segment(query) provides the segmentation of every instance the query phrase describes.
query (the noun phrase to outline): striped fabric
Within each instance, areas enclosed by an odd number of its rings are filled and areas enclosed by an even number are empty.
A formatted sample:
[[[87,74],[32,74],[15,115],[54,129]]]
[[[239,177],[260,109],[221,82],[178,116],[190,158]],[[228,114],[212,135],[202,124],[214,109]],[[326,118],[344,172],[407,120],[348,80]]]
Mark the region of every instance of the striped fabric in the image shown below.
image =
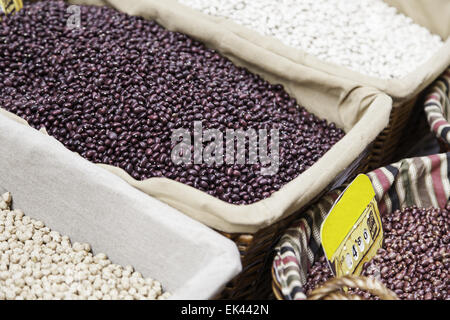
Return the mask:
[[[431,131],[443,142],[450,146],[450,89],[450,68],[448,68],[444,74],[436,80],[430,88],[426,96],[424,108]]]
[[[378,204],[381,214],[389,213],[398,209],[414,205],[421,207],[444,207],[450,198],[450,153],[418,158],[406,159],[391,165],[372,171],[368,175],[374,187]],[[308,270],[318,256],[320,247],[320,227],[330,208],[346,186],[342,186],[338,189],[332,191],[307,210],[283,235],[275,249],[275,256],[273,264],[274,273],[279,284],[284,298],[290,300],[302,300],[307,299],[303,291]]]
[[[281,286],[283,296],[289,300],[299,300],[306,299],[302,289],[306,282],[307,271],[314,262],[318,255],[320,247],[320,227],[323,221],[334,202],[342,192],[345,187],[329,192],[329,193],[312,206],[285,232],[275,250],[276,252],[273,264],[276,276]]]

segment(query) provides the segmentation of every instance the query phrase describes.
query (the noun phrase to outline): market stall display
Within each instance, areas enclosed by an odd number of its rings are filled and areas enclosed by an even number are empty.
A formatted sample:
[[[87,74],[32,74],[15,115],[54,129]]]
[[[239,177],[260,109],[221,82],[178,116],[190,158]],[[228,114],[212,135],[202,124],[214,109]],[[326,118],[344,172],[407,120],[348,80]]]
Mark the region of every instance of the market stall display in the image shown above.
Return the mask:
[[[0,299],[262,299],[272,293],[280,300],[361,299],[449,300],[450,208],[450,153],[435,154],[440,145],[442,153],[450,151],[450,55],[449,2],[445,0],[352,0],[295,1],[111,0],[26,1],[0,0]]]
[[[343,66],[360,73],[383,79],[401,79],[429,60],[443,45],[443,41],[438,35],[434,35],[426,28],[414,23],[411,19],[387,4],[382,0],[319,0],[291,0],[279,2],[268,0],[234,0],[228,1],[212,0],[179,0],[179,2],[209,15],[225,18],[256,31],[262,35],[274,37],[288,46],[302,50],[324,61]]]
[[[297,74],[314,70],[343,79],[349,79],[362,85],[376,88],[393,98],[393,107],[389,124],[378,137],[374,147],[375,156],[371,160],[370,165],[372,169],[388,164],[394,160],[397,148],[409,142],[403,131],[414,124],[417,114],[416,103],[426,87],[438,77],[450,63],[450,29],[446,28],[450,11],[449,2],[438,0],[425,1],[393,0],[385,1],[390,5],[394,5],[399,11],[387,6],[382,1],[282,1],[293,5],[281,12],[274,10],[253,10],[249,18],[254,23],[269,21],[261,28],[275,30],[283,25],[302,25],[304,20],[308,20],[300,34],[308,33],[310,35],[299,41],[309,48],[322,48],[335,41],[325,39],[333,38],[333,35],[321,34],[325,30],[331,30],[334,34],[334,38],[347,37],[353,40],[341,42],[324,54],[330,59],[334,55],[340,64],[328,62],[317,57],[321,51],[315,49],[315,55],[288,45],[271,35],[267,35],[223,17],[206,14],[176,0],[158,1],[151,0],[144,7],[134,1],[132,11],[156,13],[158,21],[166,21],[171,30],[180,30],[198,39],[210,43],[222,53],[239,63],[253,65],[255,72],[270,70],[278,76],[294,97],[299,98],[299,80]],[[401,52],[414,55],[420,47],[430,49],[425,53],[403,61],[406,67],[402,72],[405,76],[401,78],[388,78],[397,73],[398,68],[384,69],[385,65],[389,65],[402,55],[396,56]],[[385,37],[391,39],[410,33],[413,28],[415,34],[386,48],[397,48],[384,56],[384,45],[387,41],[371,50],[371,44]],[[295,12],[298,6],[306,10],[300,14],[311,18],[303,19],[290,18],[274,24],[269,17],[276,12],[275,18]],[[387,78],[373,77],[341,65],[364,66],[365,62],[370,65],[365,72],[376,72],[384,74]],[[234,11],[245,12],[245,4],[250,3],[249,7],[271,5],[266,1],[243,1],[236,4]],[[358,29],[351,30],[355,20],[361,24],[361,29],[382,31],[377,35],[368,33],[365,39],[359,39]],[[380,27],[391,18],[406,27],[389,29]],[[418,45],[420,36],[426,34],[434,40],[422,45]],[[338,50],[345,47],[346,43],[352,43],[353,47],[346,51],[346,56],[338,55]],[[350,26],[350,32],[343,33],[344,27],[326,27],[340,23]],[[325,26],[314,28],[316,22],[325,19]],[[286,28],[293,38],[297,38],[297,33],[293,33],[291,28]],[[441,40],[431,36],[429,32],[440,35]],[[358,12],[353,12],[361,3],[365,3]],[[221,7],[235,2],[220,2]],[[334,5],[338,9],[326,11],[327,5],[330,9]],[[311,10],[308,4],[313,5],[316,10]],[[108,2],[120,6],[114,0]],[[428,47],[433,41],[437,45]],[[224,15],[230,10],[223,10]],[[191,3],[195,0],[184,0]],[[364,49],[360,50],[359,42]],[[221,15],[217,10],[214,14]]]
[[[104,267],[102,274],[108,277],[108,265],[112,266],[112,272],[120,274],[116,265],[125,266],[121,275],[127,275],[132,266],[144,277],[158,280],[164,292],[170,292],[170,299],[210,299],[222,291],[227,282],[237,275],[242,269],[238,250],[233,242],[163,203],[135,189],[119,178],[68,150],[58,141],[27,126],[0,115],[0,193],[12,192],[12,210],[1,214],[0,250],[5,250],[0,259],[0,282],[9,284],[13,280],[21,284],[25,273],[17,273],[12,278],[4,272],[16,273],[17,263],[38,267],[39,255],[41,260],[40,267],[42,273],[56,270],[52,262],[59,263],[70,259],[70,252],[75,251],[73,283],[78,283],[75,264],[80,257],[84,262],[78,266],[83,269],[91,259],[94,263],[88,266],[89,272],[97,270],[96,262]],[[28,254],[20,254],[21,249],[40,242],[39,237],[47,248],[40,250],[33,250]],[[131,294],[139,294],[131,290],[132,284],[141,282],[138,272],[130,280]],[[89,243],[92,251],[92,260],[86,246],[81,243]],[[8,210],[3,197],[0,205],[3,210]],[[82,272],[79,276],[95,280],[92,276]],[[59,249],[68,249],[67,258]],[[59,280],[48,276],[47,281]],[[47,254],[54,254],[50,262]],[[56,268],[57,274],[63,270]],[[7,195],[6,202],[11,202]],[[26,215],[22,215],[20,208]]]
[[[270,271],[266,262],[274,242],[287,225],[304,206],[331,186],[340,183],[359,170],[363,169],[377,155],[372,142],[387,124],[392,102],[390,98],[376,90],[357,83],[298,66],[293,71],[295,86],[286,83],[280,74],[288,74],[284,68],[276,70],[230,58],[231,62],[219,54],[223,43],[216,35],[198,39],[205,44],[193,40],[188,28],[200,28],[207,31],[202,24],[184,24],[186,30],[174,28],[172,23],[182,20],[154,9],[152,1],[125,2],[107,3],[118,11],[145,18],[127,16],[108,8],[80,7],[81,28],[69,28],[63,23],[72,15],[61,1],[48,4],[36,3],[3,20],[2,36],[7,44],[3,47],[5,78],[1,85],[7,93],[1,106],[28,119],[30,125],[58,138],[72,150],[122,178],[136,188],[167,203],[193,218],[223,233],[236,242],[241,253],[243,272],[223,292],[222,297],[244,297],[265,296],[271,287],[264,277]],[[212,123],[222,129],[251,128],[286,129],[289,134],[280,135],[280,171],[269,177],[254,176],[262,167],[227,167],[211,170],[195,164],[180,171],[170,164],[172,143],[166,135],[172,129],[187,124],[189,133],[196,121],[209,119],[219,119]],[[44,43],[59,53],[46,58],[33,56],[34,51],[49,55],[39,44],[39,39],[27,37],[35,32],[45,38],[50,32],[66,40],[52,48],[52,36]],[[23,23],[29,32],[9,34],[21,25],[8,30],[8,24],[22,21],[21,14],[30,8],[50,5],[53,9],[36,11],[31,17],[36,24]],[[146,51],[150,43],[138,34],[142,30],[152,35],[152,51]],[[185,93],[179,102],[177,83],[182,85]],[[28,54],[13,53],[21,43]],[[182,66],[173,61],[174,57],[183,58],[186,64]],[[123,46],[113,41],[112,35],[122,37]],[[83,48],[71,46],[75,40],[85,43]],[[106,40],[110,44],[106,51],[98,45]],[[98,1],[81,1],[72,3],[106,4]],[[272,65],[276,57],[259,60]],[[46,15],[55,16],[39,27]],[[107,31],[95,21],[103,22],[110,27]],[[143,78],[153,85],[144,89]],[[223,101],[224,90],[233,93]],[[103,104],[107,104],[115,112],[110,114]],[[2,114],[20,121],[2,109]],[[114,95],[108,90],[114,84]],[[109,64],[101,57],[110,57]],[[97,19],[82,19],[91,15]],[[283,166],[283,159],[288,159],[287,165]],[[30,82],[26,74],[35,80]]]
[[[3,193],[0,200],[0,230],[2,234],[0,240],[0,300],[6,299],[10,300],[61,299],[69,300],[84,299],[113,300],[117,299],[128,300],[144,300],[165,299],[169,297],[170,293],[162,291],[162,284],[150,278],[143,278],[141,274],[130,266],[123,267],[112,263],[103,252],[93,255],[89,244],[76,242],[72,244],[70,238],[48,228],[42,221],[32,219],[19,209],[11,210],[12,197],[10,193]]]
[[[281,86],[273,85],[242,68],[236,67],[227,59],[184,35],[168,31],[152,21],[131,17],[107,7],[81,7],[81,14],[86,22],[82,27],[87,31],[69,32],[66,27],[68,5],[61,1],[49,1],[27,6],[15,15],[4,21],[0,39],[1,66],[0,81],[3,85],[0,106],[24,119],[36,129],[45,128],[48,133],[60,141],[69,149],[94,162],[120,167],[136,180],[143,180],[153,177],[166,177],[196,188],[227,202],[237,204],[249,204],[268,197],[310,167],[345,135],[344,131],[309,113],[285,92]],[[204,160],[204,151],[198,157],[192,146],[179,152],[187,154],[189,162],[175,163],[171,158],[171,152],[180,141],[173,139],[173,131],[184,128],[194,135],[194,127],[197,123],[203,130],[214,129],[222,131],[226,140],[226,130],[266,130],[269,137],[272,129],[279,130],[278,172],[271,176],[262,174],[262,169],[274,165],[275,158],[265,166],[260,163],[244,164],[249,151],[244,154],[242,164],[232,160],[230,165],[224,151],[214,166]],[[203,151],[211,141],[200,142]],[[273,150],[268,141],[267,148]]]
[[[401,299],[416,300],[448,300],[449,276],[448,272],[450,252],[449,247],[450,240],[449,217],[450,204],[443,208],[428,208],[408,207],[383,216],[384,246],[371,261],[364,265],[362,276],[378,278]],[[333,277],[325,257],[323,255],[311,268],[305,286],[305,291],[307,295]],[[375,298],[369,293],[358,292],[366,299]]]
[[[401,299],[447,299],[449,284],[448,270],[449,262],[449,246],[450,236],[448,211],[449,207],[450,187],[448,165],[450,154],[440,154],[427,157],[406,159],[394,164],[373,171],[368,174],[374,188],[383,223],[384,244],[373,259],[364,265],[363,275],[377,279],[390,289]],[[321,250],[319,230],[323,220],[334,202],[342,192],[343,187],[330,193],[309,209],[304,216],[291,226],[278,244],[273,265],[273,289],[279,299],[305,299],[312,289],[318,287],[332,276]],[[357,290],[353,292],[365,299],[375,298],[368,293]]]

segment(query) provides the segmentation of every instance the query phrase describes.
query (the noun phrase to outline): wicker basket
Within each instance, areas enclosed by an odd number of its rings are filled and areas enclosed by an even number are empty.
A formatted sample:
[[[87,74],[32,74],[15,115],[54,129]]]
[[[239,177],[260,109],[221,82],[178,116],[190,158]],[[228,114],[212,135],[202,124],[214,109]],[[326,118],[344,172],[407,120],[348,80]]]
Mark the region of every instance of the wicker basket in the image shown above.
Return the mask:
[[[375,188],[375,196],[379,206],[381,215],[388,214],[398,209],[416,205],[425,208],[434,207],[445,208],[450,198],[450,189],[442,189],[441,185],[447,185],[450,181],[450,173],[447,169],[449,164],[449,154],[444,153],[402,160],[385,167],[367,173]],[[286,231],[276,248],[271,270],[271,285],[273,294],[278,300],[291,299],[305,299],[303,292],[304,279],[307,275],[307,271],[317,258],[320,251],[320,227],[328,212],[343,191],[345,186],[334,189],[305,211],[303,216],[292,225],[288,227],[290,231]],[[411,194],[411,185],[416,184],[433,176],[434,183],[415,195],[406,197],[405,194]],[[335,281],[348,287],[349,281],[340,279]],[[357,288],[366,289],[360,283]]]
[[[241,260],[243,267],[241,274],[231,281],[217,298],[224,299],[267,299],[271,295],[273,287],[277,284],[270,285],[271,262],[273,257],[272,251],[282,234],[292,222],[303,212],[301,211],[288,217],[254,234],[235,234],[221,233],[235,242],[241,254]],[[409,137],[405,133],[405,128],[408,128],[410,123],[416,119],[412,115],[416,114],[415,109],[420,105],[415,103],[420,100],[418,96],[403,105],[394,107],[391,112],[389,124],[378,136],[368,150],[368,155],[363,158],[356,161],[359,165],[346,180],[348,181],[356,175],[389,164],[395,159],[397,147],[406,145]],[[320,194],[322,195],[332,188],[327,188]],[[273,289],[273,292],[277,298],[277,291]],[[314,200],[309,203],[314,203]]]
[[[276,283],[270,284],[271,252],[283,232],[301,213],[301,211],[267,228],[261,230],[254,234],[223,234],[234,241],[240,250],[243,267],[243,272],[230,282],[218,298],[233,299],[265,299],[269,297],[273,288],[276,288]],[[388,126],[380,133],[369,149],[369,153],[364,159],[360,159],[360,164],[352,173],[347,181],[359,173],[366,172],[388,164],[395,160],[402,158],[402,152],[398,153],[397,149],[401,146],[403,150],[410,148],[411,134],[407,129],[412,127],[411,123],[423,120],[419,112],[421,98],[423,93],[406,103],[397,106],[392,109]],[[419,131],[415,125],[414,136],[422,136],[426,131],[426,127],[422,125]],[[331,188],[323,189],[322,195]],[[277,289],[272,291],[277,298]]]
[[[398,300],[397,295],[383,284],[375,279],[361,276],[343,276],[345,277],[334,278],[329,280],[320,287],[315,289],[307,298],[309,300],[365,300],[362,297],[350,294],[343,291],[344,287],[356,289],[359,289],[379,298],[382,300]],[[276,277],[272,267],[272,291],[276,300],[285,300],[281,291],[281,286]]]
[[[374,143],[374,147],[372,151],[371,158],[369,165],[369,169],[374,169],[390,163],[395,159],[396,154],[398,154],[397,149],[400,147],[409,148],[408,140],[410,142],[409,135],[404,135],[408,128],[412,128],[411,123],[415,122],[415,107],[417,107],[416,103],[420,100],[419,95],[411,100],[401,105],[393,106],[388,126],[380,133]]]
[[[380,282],[374,279],[360,276],[342,276],[344,277],[334,278],[329,280],[320,287],[316,289],[308,296],[307,300],[363,300],[365,299],[357,295],[351,294],[343,290],[345,287],[355,289],[359,289],[383,300],[399,300],[396,294],[385,286]],[[272,284],[273,292],[277,300],[284,300],[281,290],[280,284],[276,280],[276,278],[272,272]]]
[[[221,233],[235,242],[241,254],[241,260],[243,267],[241,274],[231,281],[217,298],[224,299],[267,299],[271,294],[270,275],[271,271],[272,251],[282,234],[292,222],[298,218],[302,211],[300,211],[254,234],[235,234]],[[404,133],[405,129],[411,121],[411,115],[415,113],[416,101],[419,101],[418,96],[410,101],[400,106],[393,108],[390,117],[389,125],[382,131],[373,143],[368,150],[368,155],[361,159],[354,161],[359,163],[348,178],[347,181],[356,175],[385,165],[391,163],[396,154],[396,149],[401,145],[405,145],[408,138]],[[322,195],[332,188],[327,188],[320,194]],[[272,291],[277,296],[276,289]],[[314,203],[314,200],[309,203]]]
[[[230,282],[218,297],[225,299],[261,299],[268,298],[271,292],[270,281],[270,270],[272,254],[272,250],[281,235],[290,224],[301,214],[301,210],[296,213],[254,234],[238,233],[229,234],[221,232],[221,233],[235,242],[241,254],[241,259],[243,267],[243,272]],[[351,173],[350,178],[359,173],[390,163],[393,157],[395,151],[402,140],[404,130],[407,126],[418,96],[409,101],[393,108],[390,117],[389,125],[382,131],[374,142],[369,148],[367,153],[354,162],[354,168]],[[330,187],[323,190],[316,199],[331,188],[335,182]]]
[[[227,285],[220,295],[215,298],[220,299],[268,299],[271,295],[270,275],[273,256],[273,249],[283,233],[299,216],[304,210],[299,210],[298,212],[266,228],[260,230],[254,234],[232,234],[220,232],[224,235],[235,242],[241,255],[242,272],[231,281]],[[371,159],[373,144],[353,162],[349,168],[338,177],[310,203],[313,203],[327,192],[344,183],[352,180],[357,174],[367,171]]]

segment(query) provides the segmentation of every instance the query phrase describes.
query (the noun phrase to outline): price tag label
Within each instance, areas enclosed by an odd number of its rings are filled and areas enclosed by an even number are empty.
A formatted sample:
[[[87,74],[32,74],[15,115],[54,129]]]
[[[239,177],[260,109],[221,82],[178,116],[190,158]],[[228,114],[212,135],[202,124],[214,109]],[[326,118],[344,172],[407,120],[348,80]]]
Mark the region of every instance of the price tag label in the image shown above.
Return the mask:
[[[1,11],[7,14],[15,13],[23,8],[23,5],[22,0],[0,0],[0,7]]]
[[[383,237],[383,233],[380,216],[373,188],[369,178],[362,174],[357,176],[336,201],[330,211],[321,228],[321,235],[322,245],[331,270],[335,276],[340,276],[348,274],[360,275],[364,264],[375,256],[377,250],[382,247]]]

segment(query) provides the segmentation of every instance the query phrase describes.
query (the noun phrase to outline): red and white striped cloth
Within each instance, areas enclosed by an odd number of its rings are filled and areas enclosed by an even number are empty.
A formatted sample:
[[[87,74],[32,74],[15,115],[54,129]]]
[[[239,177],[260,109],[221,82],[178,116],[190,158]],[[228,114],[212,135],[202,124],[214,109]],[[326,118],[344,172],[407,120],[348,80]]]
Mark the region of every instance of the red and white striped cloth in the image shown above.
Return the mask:
[[[450,68],[448,68],[432,85],[429,89],[425,99],[424,108],[429,125],[431,130],[436,136],[439,139],[450,147],[450,74]]]
[[[421,207],[444,207],[450,198],[450,153],[446,153],[424,157],[406,159],[368,173],[376,194],[376,198],[381,214],[386,214],[396,210],[414,205]],[[289,300],[300,300],[307,299],[302,289],[306,282],[307,271],[321,252],[320,247],[320,226],[334,202],[346,186],[330,192],[307,210],[283,235],[275,249],[275,257],[273,263],[276,278],[281,286],[281,290],[284,297]]]

